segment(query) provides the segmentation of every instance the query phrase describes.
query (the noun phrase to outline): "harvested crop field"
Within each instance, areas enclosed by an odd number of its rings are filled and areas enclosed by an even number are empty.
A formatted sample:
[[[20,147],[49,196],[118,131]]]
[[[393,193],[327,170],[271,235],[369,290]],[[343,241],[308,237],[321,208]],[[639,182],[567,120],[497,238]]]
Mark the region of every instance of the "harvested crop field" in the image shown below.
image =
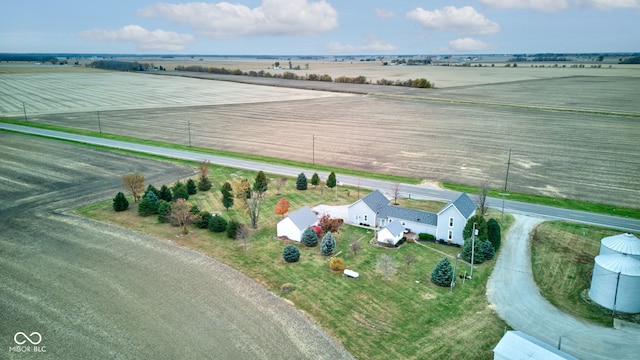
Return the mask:
[[[369,85],[329,85],[334,90],[344,89],[350,93],[287,88],[287,83],[277,79],[278,87],[193,78],[105,72],[0,74],[0,116],[23,117],[23,101],[29,121],[68,126],[112,133],[198,146],[311,162],[315,155],[316,163],[451,182],[478,184],[488,178],[493,187],[504,187],[509,148],[512,152],[508,186],[509,190],[636,207],[640,204],[640,183],[637,179],[640,169],[640,106],[634,98],[640,86],[638,71],[597,70],[588,75],[565,76],[570,69],[559,70],[557,77],[541,79],[531,75],[534,69],[517,69],[530,72],[517,80],[487,83],[428,90],[407,89]],[[293,85],[312,82],[292,80]]]

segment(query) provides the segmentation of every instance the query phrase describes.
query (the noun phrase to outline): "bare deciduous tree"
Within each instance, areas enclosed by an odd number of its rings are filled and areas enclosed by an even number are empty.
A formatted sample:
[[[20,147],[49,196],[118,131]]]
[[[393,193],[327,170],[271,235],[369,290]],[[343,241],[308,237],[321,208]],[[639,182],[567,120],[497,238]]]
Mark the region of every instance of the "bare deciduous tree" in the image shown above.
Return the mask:
[[[394,183],[391,188],[391,194],[394,199],[394,205],[398,205],[398,199],[400,196],[400,183]]]
[[[246,252],[248,245],[250,237],[250,231],[248,227],[244,224],[240,224],[237,229],[235,239],[241,241]]]
[[[415,262],[416,258],[416,257],[414,254],[410,253],[406,255],[404,259],[406,267],[409,268],[412,263]]]
[[[486,201],[489,190],[489,182],[490,181],[486,180],[480,185],[478,192],[477,199],[477,204],[480,214],[484,216],[484,215],[488,209]]]
[[[175,224],[180,227],[183,234],[187,234],[188,230],[187,226],[191,224],[195,220],[195,215],[191,211],[191,205],[185,200],[179,197],[173,204],[171,208],[169,215],[172,224]]]
[[[199,168],[199,173],[201,177],[205,178],[208,177],[209,173],[209,167],[210,163],[207,159],[200,164]]]
[[[281,189],[285,184],[287,182],[287,178],[285,177],[283,178],[282,178],[277,181],[275,181],[276,191],[277,192],[276,195],[281,195],[280,190],[281,192]]]
[[[396,274],[397,270],[397,264],[395,260],[390,256],[386,254],[383,254],[378,257],[377,262],[376,269],[384,275],[384,280],[388,280],[390,275]]]
[[[145,178],[143,174],[138,171],[126,174],[123,177],[123,186],[126,190],[132,194],[134,198],[134,202],[137,202],[141,194],[144,192],[145,188],[144,184]]]
[[[362,246],[359,241],[355,240],[356,241],[352,241],[349,245],[349,248],[352,252],[354,255],[354,257],[357,256],[357,253],[360,249],[361,251]]]

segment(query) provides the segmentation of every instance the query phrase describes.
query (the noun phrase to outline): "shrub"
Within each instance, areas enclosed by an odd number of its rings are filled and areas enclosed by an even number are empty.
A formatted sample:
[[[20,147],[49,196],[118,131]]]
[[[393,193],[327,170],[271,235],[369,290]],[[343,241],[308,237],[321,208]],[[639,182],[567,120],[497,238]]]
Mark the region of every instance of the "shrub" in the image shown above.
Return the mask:
[[[472,246],[472,242],[473,243],[472,239],[465,240],[461,251],[461,255],[464,260],[471,263]],[[480,250],[480,245],[484,242],[476,238],[475,242],[474,257],[474,264],[479,264],[485,261],[483,254]]]
[[[435,236],[431,234],[425,233],[419,233],[418,236],[420,240],[425,241],[435,241]]]
[[[208,225],[210,220],[212,216],[210,212],[204,211],[203,211],[199,213],[199,217],[197,219],[194,224],[199,228],[202,229],[208,228]]]
[[[321,245],[321,253],[326,256],[331,255],[336,247],[336,243],[334,238],[330,231],[322,238]]]
[[[285,246],[285,247],[283,251],[283,258],[286,262],[291,263],[297,262],[299,260],[300,254],[299,250],[295,246],[290,244],[290,245]]]
[[[192,179],[188,179],[186,184],[186,188],[187,192],[189,195],[193,195],[197,193],[197,186],[194,180]]]
[[[158,210],[158,200],[154,192],[148,192],[141,200],[138,205],[138,214],[141,216],[151,216],[149,215],[157,214]]]
[[[487,223],[487,235],[488,239],[491,243],[496,251],[500,248],[501,244],[501,228],[499,224],[495,219],[491,218]]]
[[[159,199],[167,202],[171,202],[173,199],[173,197],[170,189],[165,185],[163,185],[160,190],[160,192]]]
[[[494,257],[495,253],[493,246],[489,240],[482,242],[481,246],[480,247],[480,251],[484,260],[486,261],[490,260]]]
[[[189,200],[189,193],[188,193],[186,185],[180,181],[177,181],[172,188],[172,195],[174,200],[177,199],[181,198],[185,200]]]
[[[208,225],[208,229],[213,232],[224,232],[227,228],[227,222],[223,217],[218,215],[219,216],[212,216],[209,221]]]
[[[234,219],[233,219],[228,222],[226,233],[227,237],[231,239],[236,239],[237,232],[239,227],[240,227],[240,223]]]
[[[307,190],[307,179],[305,174],[304,173],[300,173],[297,178],[296,183],[296,189],[299,190]]]
[[[122,192],[118,192],[114,199],[113,200],[113,208],[116,212],[128,210],[129,203],[125,196]]]
[[[436,265],[434,269],[431,274],[431,279],[434,284],[441,286],[450,286],[453,279],[453,273],[450,261],[446,258],[442,258]]]
[[[159,200],[158,205],[158,221],[161,223],[168,223],[169,221],[169,216],[172,210],[172,206],[171,202],[168,202],[164,200]]]
[[[337,257],[333,257],[335,258],[332,258],[329,265],[331,270],[338,272],[338,271],[341,272],[344,270],[345,266],[343,259]]]
[[[153,185],[149,184],[146,190],[144,195],[145,195],[150,192],[153,192],[156,196],[158,199],[160,195],[160,191],[156,188]]]
[[[476,237],[476,241],[480,240],[482,241],[487,240],[487,223],[482,215],[478,214],[471,217],[467,222],[463,231],[463,240],[471,239],[473,230],[474,223],[476,224],[475,227],[478,233]]]
[[[317,245],[318,241],[318,235],[314,228],[310,227],[308,227],[303,233],[302,235],[301,242],[305,245],[309,247],[314,247]]]

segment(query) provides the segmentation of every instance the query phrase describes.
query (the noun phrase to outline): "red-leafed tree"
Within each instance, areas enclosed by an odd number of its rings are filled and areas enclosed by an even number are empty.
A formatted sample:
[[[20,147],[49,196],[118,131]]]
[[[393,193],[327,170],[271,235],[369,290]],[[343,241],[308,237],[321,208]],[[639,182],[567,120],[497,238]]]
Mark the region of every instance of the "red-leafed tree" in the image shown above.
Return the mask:
[[[290,205],[289,201],[285,198],[281,198],[277,203],[275,207],[275,213],[284,217],[284,215],[288,212]]]
[[[326,233],[330,232],[335,234],[339,232],[339,228],[343,223],[343,219],[333,218],[328,214],[324,213],[320,218],[318,224],[322,230],[322,233],[326,234]]]

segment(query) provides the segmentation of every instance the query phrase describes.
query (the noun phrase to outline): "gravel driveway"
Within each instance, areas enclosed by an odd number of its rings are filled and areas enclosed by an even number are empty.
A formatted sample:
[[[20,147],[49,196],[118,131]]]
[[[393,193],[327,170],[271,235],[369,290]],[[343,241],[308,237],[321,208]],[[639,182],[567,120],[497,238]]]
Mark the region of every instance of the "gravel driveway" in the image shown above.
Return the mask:
[[[129,171],[139,170],[145,174],[149,184],[162,185],[194,174],[194,169],[169,163],[132,157],[39,138],[0,132],[0,229],[0,358],[121,359],[352,359],[345,350],[299,311],[242,274],[215,260],[170,242],[73,215],[70,210],[79,206],[111,198],[121,189],[121,175]],[[31,335],[28,342],[20,333]],[[34,331],[42,336],[38,343]]]
[[[555,347],[562,336],[561,349],[564,351],[581,359],[637,359],[640,352],[640,329],[623,326],[619,329],[607,328],[587,323],[561,312],[541,296],[531,274],[531,260],[528,241],[531,231],[542,219],[515,214],[516,221],[503,242],[501,252],[487,286],[488,301],[498,314],[513,327],[537,338]]]

